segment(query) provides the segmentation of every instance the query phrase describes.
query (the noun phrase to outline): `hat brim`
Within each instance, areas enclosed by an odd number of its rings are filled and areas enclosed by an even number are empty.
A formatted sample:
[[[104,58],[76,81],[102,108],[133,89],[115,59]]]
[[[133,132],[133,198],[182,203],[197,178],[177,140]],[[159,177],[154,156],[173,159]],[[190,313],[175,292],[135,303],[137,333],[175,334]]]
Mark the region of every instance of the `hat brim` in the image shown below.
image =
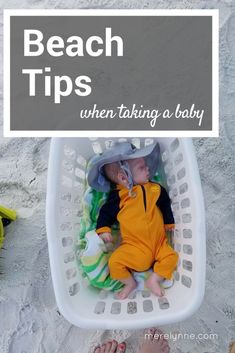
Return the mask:
[[[138,158],[145,158],[147,164],[149,168],[150,179],[155,175],[158,167],[159,158],[160,152],[160,148],[158,142],[151,144],[140,149],[136,149],[127,154],[128,153],[121,153],[111,154],[116,150],[110,150],[102,155],[97,155],[92,158],[89,162],[88,170],[88,184],[93,188],[98,191],[107,192],[110,190],[110,182],[103,176],[102,178],[102,169],[104,165],[108,164],[122,160],[130,160]]]

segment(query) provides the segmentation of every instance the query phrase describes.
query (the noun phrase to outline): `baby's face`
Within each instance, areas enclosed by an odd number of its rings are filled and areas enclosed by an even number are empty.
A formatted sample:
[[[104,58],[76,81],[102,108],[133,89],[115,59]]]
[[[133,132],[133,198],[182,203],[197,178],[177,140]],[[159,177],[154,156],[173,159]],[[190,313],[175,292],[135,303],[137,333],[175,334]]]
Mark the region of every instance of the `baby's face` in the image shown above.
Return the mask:
[[[133,179],[135,184],[143,184],[149,181],[149,169],[145,162],[144,158],[135,158],[137,159],[129,160],[128,159],[128,163],[130,167],[132,173]]]

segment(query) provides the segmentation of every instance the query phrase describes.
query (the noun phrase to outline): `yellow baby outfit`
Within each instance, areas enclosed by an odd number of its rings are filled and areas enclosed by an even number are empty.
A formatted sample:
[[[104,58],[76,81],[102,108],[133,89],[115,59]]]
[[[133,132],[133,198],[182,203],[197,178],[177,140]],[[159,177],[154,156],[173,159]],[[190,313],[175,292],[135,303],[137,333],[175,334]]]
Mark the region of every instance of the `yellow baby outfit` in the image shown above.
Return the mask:
[[[109,260],[109,266],[111,277],[118,280],[126,279],[131,275],[130,270],[143,272],[147,270],[153,266],[153,271],[159,275],[167,279],[171,279],[178,260],[178,255],[167,242],[165,230],[166,224],[169,229],[174,227],[174,220],[171,208],[169,196],[164,188],[158,183],[148,182],[142,185],[134,185],[132,191],[132,195],[129,195],[129,190],[122,186],[118,185],[115,190],[111,191],[108,200],[102,207],[100,211],[97,223],[97,233],[107,232],[111,232],[111,226],[116,220],[119,222],[122,239],[121,245],[114,251]]]

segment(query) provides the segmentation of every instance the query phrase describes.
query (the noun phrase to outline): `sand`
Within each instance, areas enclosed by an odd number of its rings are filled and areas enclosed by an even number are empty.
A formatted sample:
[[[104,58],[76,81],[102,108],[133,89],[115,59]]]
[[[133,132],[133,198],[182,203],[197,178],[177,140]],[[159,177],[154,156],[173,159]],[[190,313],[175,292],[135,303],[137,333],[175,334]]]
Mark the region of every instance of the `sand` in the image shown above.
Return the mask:
[[[0,353],[87,353],[98,343],[113,337],[119,341],[126,340],[129,352],[137,352],[138,342],[143,336],[143,331],[111,331],[83,330],[72,325],[63,318],[57,308],[53,291],[50,272],[45,224],[45,208],[47,167],[50,139],[32,138],[12,139],[2,138],[2,115],[1,113],[0,125],[0,203],[16,209],[18,213],[18,220],[7,228],[5,246],[6,250],[1,251],[0,267],[3,273],[0,277]],[[234,291],[235,239],[234,235],[235,223],[235,120],[235,1],[170,1],[113,1],[72,1],[47,0],[41,1],[26,0],[22,1],[13,0],[9,2],[0,0],[1,8],[160,8],[220,8],[220,138],[199,138],[194,140],[205,200],[207,236],[207,273],[205,298],[201,307],[195,315],[182,323],[161,327],[167,333],[213,333],[218,335],[218,339],[180,340],[169,340],[172,353],[226,353],[230,342],[235,340],[235,300]],[[2,66],[1,64],[0,103],[2,107]],[[1,18],[1,41],[2,45],[2,16]]]

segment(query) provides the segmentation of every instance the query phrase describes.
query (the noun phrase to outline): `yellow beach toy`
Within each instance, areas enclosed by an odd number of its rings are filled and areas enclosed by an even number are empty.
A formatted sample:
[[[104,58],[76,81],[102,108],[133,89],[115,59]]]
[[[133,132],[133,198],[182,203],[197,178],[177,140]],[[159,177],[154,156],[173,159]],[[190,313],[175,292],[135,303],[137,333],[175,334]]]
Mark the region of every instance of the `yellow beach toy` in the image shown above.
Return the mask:
[[[0,247],[1,249],[3,244],[4,238],[4,227],[11,223],[11,221],[17,220],[16,219],[16,211],[13,210],[5,207],[1,205],[0,206]]]

